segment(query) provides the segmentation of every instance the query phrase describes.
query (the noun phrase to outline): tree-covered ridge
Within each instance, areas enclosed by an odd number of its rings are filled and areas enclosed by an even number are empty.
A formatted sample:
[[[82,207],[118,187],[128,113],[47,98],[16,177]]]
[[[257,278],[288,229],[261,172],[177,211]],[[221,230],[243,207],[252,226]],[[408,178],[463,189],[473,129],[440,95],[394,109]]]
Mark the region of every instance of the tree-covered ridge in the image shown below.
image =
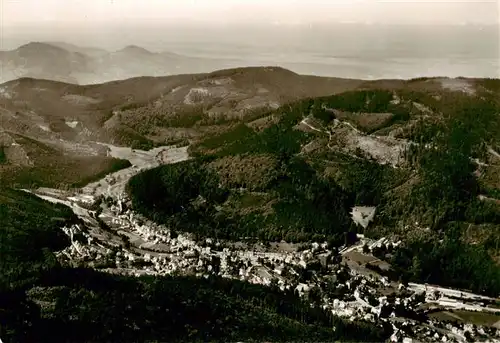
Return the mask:
[[[61,205],[54,205],[25,192],[8,189],[0,189],[0,336],[4,342],[88,342],[92,341],[107,342],[204,341],[260,341],[264,340],[283,341],[297,340],[320,341],[344,340],[349,341],[381,341],[387,338],[388,331],[367,323],[351,323],[332,316],[330,312],[309,305],[292,292],[284,294],[278,289],[214,277],[205,280],[192,277],[135,277],[117,276],[81,268],[73,269],[60,267],[52,251],[63,249],[69,242],[59,228],[76,220],[70,209]]]
[[[405,214],[414,218],[418,216],[420,222],[437,227],[449,221],[476,221],[473,216],[481,216],[487,214],[478,212],[479,207],[488,207],[478,203],[477,197],[480,193],[479,185],[475,172],[479,166],[471,159],[476,158],[484,160],[487,156],[487,147],[500,139],[498,109],[486,100],[459,98],[448,100],[448,107],[442,107],[443,115],[439,123],[421,121],[414,134],[415,141],[422,142],[418,145],[410,145],[407,155],[410,165],[419,181],[411,190],[409,196],[412,206],[406,206]],[[387,210],[394,205],[389,203],[384,206]],[[472,212],[468,210],[471,206],[475,208]],[[429,135],[430,131],[435,134]]]
[[[419,123],[427,129],[420,131],[422,141],[427,141],[431,147],[413,146],[408,155],[411,165],[415,169],[414,178],[418,180],[400,199],[396,196],[385,199],[380,207],[379,224],[398,228],[413,221],[418,221],[420,225],[430,227],[429,233],[421,230],[411,237],[392,259],[393,264],[403,277],[416,281],[422,281],[463,288],[496,296],[500,293],[500,266],[491,258],[498,255],[497,244],[500,233],[500,211],[498,205],[493,202],[479,199],[484,187],[478,181],[478,177],[487,166],[480,167],[471,159],[475,158],[485,161],[491,160],[487,147],[496,144],[500,139],[500,107],[489,97],[482,98],[449,96],[443,98],[440,107],[443,116],[440,122],[425,126],[425,122]],[[487,223],[490,228],[487,239],[479,244],[472,245],[464,240],[466,230]],[[429,129],[437,133],[428,137]]]
[[[391,262],[402,279],[454,287],[462,289],[466,289],[496,297],[500,294],[500,267],[492,260],[488,250],[492,247],[488,244],[474,245],[463,243],[460,230],[466,229],[457,223],[449,224],[445,235],[432,234],[417,238],[409,239],[403,247],[397,250],[391,258]]]
[[[301,144],[306,142],[308,134],[292,129],[302,118],[304,111],[308,111],[313,102],[308,101],[293,105],[279,113],[279,122],[258,132],[241,123],[223,134],[204,140],[198,147],[210,155],[204,155],[199,151],[192,151],[199,159],[175,165],[162,166],[134,177],[129,182],[128,189],[134,208],[154,220],[172,225],[177,229],[190,231],[203,236],[208,235],[223,238],[241,239],[247,237],[261,238],[267,240],[305,240],[313,237],[340,236],[349,226],[348,212],[349,196],[339,187],[320,175],[301,157],[295,155],[301,150]],[[220,179],[221,175],[212,169],[210,163],[222,159],[235,158],[241,161],[228,167],[229,173],[234,173],[233,169],[243,169],[246,163],[252,163],[256,157],[265,155],[272,160],[272,169],[268,171],[272,176],[260,191],[270,196],[264,211],[256,211],[243,214],[231,210],[234,204],[227,200],[229,196],[239,192],[235,184]],[[228,186],[219,187],[221,183]],[[201,201],[194,201],[200,197]]]
[[[221,186],[220,177],[202,162],[197,160],[162,166],[137,175],[130,180],[128,187],[134,209],[157,222],[172,225],[174,229],[184,230],[203,236],[212,236],[221,238],[240,239],[250,237],[271,240],[287,239],[293,241],[309,239],[316,235],[322,238],[340,236],[349,227],[348,208],[352,200],[340,187],[319,176],[305,161],[297,157],[292,157],[287,160],[281,160],[276,167],[274,180],[261,189],[259,194],[254,194],[255,198],[267,196],[271,199],[266,200],[266,205],[256,211],[244,214],[233,211],[235,204],[231,201],[242,192],[237,189]]]
[[[35,196],[25,192],[0,187],[0,290],[5,290],[13,287],[17,287],[17,283],[23,283],[28,278],[43,270],[45,261],[54,262],[50,251],[61,250],[69,244],[68,237],[59,229],[64,225],[78,220],[70,209],[61,205],[54,205],[42,200]]]
[[[25,154],[25,162],[20,164],[9,160],[9,153],[15,155],[8,147],[0,146],[0,179],[3,187],[26,188],[49,187],[56,188],[77,188],[99,179],[108,174],[131,166],[130,161],[99,155],[87,155],[71,154],[53,145],[40,142],[30,137],[18,134],[12,134],[12,137]]]
[[[494,92],[487,90],[474,95],[443,91],[369,90],[348,92],[334,96],[305,100],[281,108],[265,116],[279,118],[258,131],[245,124],[234,126],[226,132],[200,142],[190,149],[202,167],[224,187],[218,189],[227,195],[208,210],[207,203],[201,212],[193,206],[174,221],[165,221],[172,225],[198,234],[232,238],[255,237],[266,240],[339,239],[343,232],[360,230],[352,225],[348,216],[349,207],[356,205],[377,206],[376,220],[365,233],[374,237],[384,234],[399,234],[405,242],[392,263],[403,277],[416,281],[428,281],[498,295],[500,291],[500,269],[492,257],[499,257],[495,249],[499,238],[500,212],[496,202],[481,200],[481,195],[495,197],[496,191],[493,172],[498,164],[490,148],[497,149],[500,142],[500,105]],[[368,113],[393,114],[371,137],[390,134],[408,141],[405,153],[406,163],[397,169],[354,154],[349,155],[329,145],[327,130],[334,126],[339,114],[349,114],[343,119],[356,125],[355,119]],[[266,164],[266,171],[259,171],[267,181],[254,190],[253,185],[234,183],[234,174],[241,178],[244,165],[262,156],[274,161]],[[475,227],[487,223],[491,228],[485,242],[471,247],[464,239],[464,227]],[[315,130],[303,131],[296,126],[306,117],[319,120]],[[158,180],[154,173],[161,175],[174,166],[164,166],[151,173],[142,181]],[[149,201],[147,196],[137,198],[133,187],[129,187],[134,202]],[[304,153],[304,147],[314,143],[320,147]],[[460,275],[472,275],[468,282],[460,281]],[[136,178],[131,183],[136,189],[140,188]],[[185,223],[196,217],[194,227]],[[223,164],[224,171],[211,167]],[[481,272],[490,280],[485,285]],[[431,265],[438,271],[430,271]],[[477,160],[486,162],[478,165]]]
[[[340,246],[344,232],[362,230],[352,225],[348,213],[352,205],[377,206],[377,220],[366,231],[366,235],[399,234],[404,243],[396,250],[381,248],[375,252],[377,257],[390,260],[395,271],[402,279],[442,284],[497,296],[500,292],[500,269],[493,259],[499,240],[499,213],[496,203],[478,199],[486,187],[494,193],[492,183],[480,183],[478,174],[496,163],[487,148],[499,146],[498,115],[500,107],[485,93],[482,98],[443,93],[439,99],[432,93],[396,92],[401,104],[396,106],[394,94],[384,91],[364,91],[299,102],[272,112],[279,120],[258,131],[242,123],[221,136],[215,136],[194,147],[196,159],[146,171],[131,179],[128,188],[135,209],[158,222],[202,236],[237,239],[249,237],[270,241],[329,240]],[[85,269],[62,269],[50,251],[64,247],[68,242],[58,229],[64,222],[74,220],[68,209],[46,203],[28,194],[7,189],[0,191],[1,266],[0,335],[4,341],[148,341],[321,340],[383,341],[387,336],[381,329],[362,323],[346,324],[319,308],[311,308],[290,292],[284,295],[275,289],[215,278],[199,279],[173,277],[136,279],[108,275]],[[367,111],[385,113],[399,107],[409,118],[386,123],[388,132],[398,126],[402,128],[402,136],[413,141],[406,152],[407,164],[396,168],[362,157],[330,149],[325,132],[306,132],[298,127],[303,118],[310,116],[322,122],[321,130],[332,127],[335,120],[330,109],[334,107],[360,117]],[[485,239],[477,240],[474,233],[483,224]],[[321,145],[310,152],[303,148],[312,142]],[[423,115],[420,104],[433,111]],[[480,167],[471,157],[490,165]],[[253,185],[253,174],[263,181]],[[61,327],[69,328],[58,336]],[[471,234],[473,243],[465,240]]]
[[[364,161],[324,149],[314,154],[301,153],[304,146],[318,138],[327,137],[326,133],[318,132],[308,133],[296,127],[306,117],[311,115],[323,121],[325,127],[335,119],[330,116],[330,106],[353,111],[373,111],[386,112],[392,108],[393,93],[388,91],[360,91],[347,93],[332,97],[304,100],[276,110],[271,113],[278,121],[258,131],[243,123],[234,126],[225,132],[203,140],[191,148],[191,152],[197,159],[182,164],[162,166],[131,178],[128,189],[135,209],[153,219],[196,234],[237,239],[248,237],[272,240],[298,241],[312,239],[328,239],[340,241],[343,234],[351,229],[350,208],[356,204],[376,205],[382,201],[383,194],[401,179],[401,173],[393,172],[390,167],[378,165],[375,161]],[[317,163],[328,159],[341,165],[341,171],[333,177],[324,172],[328,165],[318,167]],[[251,184],[247,181],[234,182],[247,170],[261,177],[265,182],[257,181]],[[241,201],[248,203],[249,198],[256,202],[251,211],[247,206],[241,206]],[[194,200],[199,197],[203,200],[203,206]],[[217,196],[217,200],[211,195],[220,193],[226,196]],[[255,163],[266,156],[261,165]],[[244,211],[233,210],[244,207]]]
[[[3,164],[7,162],[7,159],[5,151],[5,147],[4,145],[0,145],[0,164]]]
[[[190,277],[120,277],[85,269],[65,269],[46,274],[28,294],[30,304],[43,304],[40,313],[31,312],[27,319],[34,325],[18,338],[52,342],[86,342],[90,341],[111,342],[150,342],[161,341],[184,342],[242,341],[260,341],[264,340],[283,341],[299,340],[316,341],[382,341],[388,337],[388,331],[367,323],[350,323],[332,316],[329,312],[317,307],[312,307],[298,298],[293,292],[283,293],[278,289],[215,277],[207,279]],[[68,329],[59,330],[60,326]]]

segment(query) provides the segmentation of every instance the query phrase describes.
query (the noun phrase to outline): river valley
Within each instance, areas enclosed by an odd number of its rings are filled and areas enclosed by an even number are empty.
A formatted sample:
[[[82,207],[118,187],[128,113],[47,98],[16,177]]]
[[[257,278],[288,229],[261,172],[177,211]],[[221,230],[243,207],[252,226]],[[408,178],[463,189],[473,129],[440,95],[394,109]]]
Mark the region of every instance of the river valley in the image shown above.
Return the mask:
[[[134,212],[125,192],[125,186],[130,178],[143,170],[170,163],[176,163],[190,159],[186,147],[161,147],[148,151],[135,150],[107,145],[111,156],[129,160],[133,166],[111,174],[72,193],[45,188],[29,191],[46,200],[67,205],[82,220],[79,224],[61,228],[71,239],[71,245],[56,254],[61,262],[71,265],[92,267],[107,272],[134,276],[145,275],[191,274],[204,278],[211,274],[263,284],[276,284],[283,290],[292,288],[307,300],[312,289],[322,290],[321,306],[340,316],[379,323],[390,322],[393,328],[392,341],[448,341],[465,342],[470,335],[477,341],[499,341],[500,317],[495,317],[500,311],[498,300],[458,290],[412,283],[404,286],[366,267],[367,263],[379,263],[380,268],[387,265],[362,248],[368,246],[368,251],[381,244],[399,244],[385,239],[375,241],[358,234],[358,241],[354,246],[340,248],[338,253],[324,242],[314,242],[301,249],[296,245],[283,242],[268,244],[231,243],[208,238],[203,241],[194,241],[190,235],[184,234],[171,235],[169,228],[155,223]],[[301,270],[305,270],[318,261],[324,268],[314,273],[313,278],[305,279],[300,277]],[[472,323],[459,311],[487,316],[489,324]],[[452,324],[434,315],[438,312],[454,318],[458,321]],[[95,202],[100,199],[100,214],[95,209]],[[333,298],[332,289],[337,295]]]

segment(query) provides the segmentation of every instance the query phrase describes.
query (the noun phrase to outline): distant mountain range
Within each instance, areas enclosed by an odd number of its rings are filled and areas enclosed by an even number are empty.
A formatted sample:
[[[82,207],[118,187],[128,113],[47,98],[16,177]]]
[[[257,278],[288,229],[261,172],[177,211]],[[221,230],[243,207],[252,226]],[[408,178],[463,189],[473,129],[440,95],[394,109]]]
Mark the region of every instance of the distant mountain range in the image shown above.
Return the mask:
[[[67,43],[59,42],[32,42],[9,51],[0,51],[0,83],[24,77],[52,80],[76,84],[93,84],[142,76],[164,76],[176,74],[199,73],[211,72],[219,69],[237,67],[239,63],[235,60],[225,59],[214,59],[185,56],[169,52],[154,53],[138,46],[130,45],[120,50],[111,52],[103,49],[91,47],[82,47]]]

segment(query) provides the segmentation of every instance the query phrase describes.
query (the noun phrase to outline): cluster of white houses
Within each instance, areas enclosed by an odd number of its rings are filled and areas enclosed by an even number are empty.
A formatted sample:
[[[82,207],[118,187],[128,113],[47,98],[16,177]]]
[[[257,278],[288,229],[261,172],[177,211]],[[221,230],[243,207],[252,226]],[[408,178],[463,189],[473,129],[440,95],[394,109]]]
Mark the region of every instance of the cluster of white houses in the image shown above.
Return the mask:
[[[196,242],[187,235],[179,234],[172,238],[168,229],[151,222],[124,207],[119,200],[101,215],[109,225],[107,229],[118,238],[114,240],[102,240],[102,229],[77,225],[63,229],[71,239],[72,245],[58,254],[65,261],[79,261],[109,272],[136,275],[156,275],[189,274],[206,277],[212,274],[260,284],[277,286],[282,290],[292,290],[312,303],[329,310],[336,315],[356,320],[364,320],[380,324],[386,322],[391,324],[394,332],[391,338],[392,342],[462,342],[495,341],[500,332],[493,326],[477,326],[455,323],[445,323],[427,316],[422,309],[430,303],[448,308],[460,308],[469,310],[484,311],[484,306],[480,306],[471,294],[442,288],[438,289],[415,284],[403,285],[395,283],[375,273],[365,273],[343,262],[343,256],[353,252],[362,253],[362,245],[372,248],[383,243],[370,241],[361,236],[361,244],[335,251],[331,250],[326,243],[313,243],[305,250],[291,249],[287,251],[256,251],[243,244],[239,247],[234,244],[207,239],[203,242]],[[467,299],[476,301],[476,303],[467,303]]]

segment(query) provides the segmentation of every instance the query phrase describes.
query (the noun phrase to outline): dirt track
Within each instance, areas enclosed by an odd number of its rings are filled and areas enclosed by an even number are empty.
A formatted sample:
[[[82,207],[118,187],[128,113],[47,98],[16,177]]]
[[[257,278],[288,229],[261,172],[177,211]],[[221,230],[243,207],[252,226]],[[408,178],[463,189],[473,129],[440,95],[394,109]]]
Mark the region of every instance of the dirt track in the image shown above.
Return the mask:
[[[122,159],[126,159],[130,161],[133,166],[108,175],[104,178],[96,182],[89,184],[83,188],[83,194],[91,195],[95,197],[100,195],[109,196],[116,198],[123,198],[125,194],[125,187],[129,179],[138,173],[142,170],[152,168],[164,164],[180,162],[188,159],[187,147],[176,148],[166,146],[153,149],[149,151],[135,150],[130,148],[113,146],[108,144],[104,144],[109,148],[109,156]]]

